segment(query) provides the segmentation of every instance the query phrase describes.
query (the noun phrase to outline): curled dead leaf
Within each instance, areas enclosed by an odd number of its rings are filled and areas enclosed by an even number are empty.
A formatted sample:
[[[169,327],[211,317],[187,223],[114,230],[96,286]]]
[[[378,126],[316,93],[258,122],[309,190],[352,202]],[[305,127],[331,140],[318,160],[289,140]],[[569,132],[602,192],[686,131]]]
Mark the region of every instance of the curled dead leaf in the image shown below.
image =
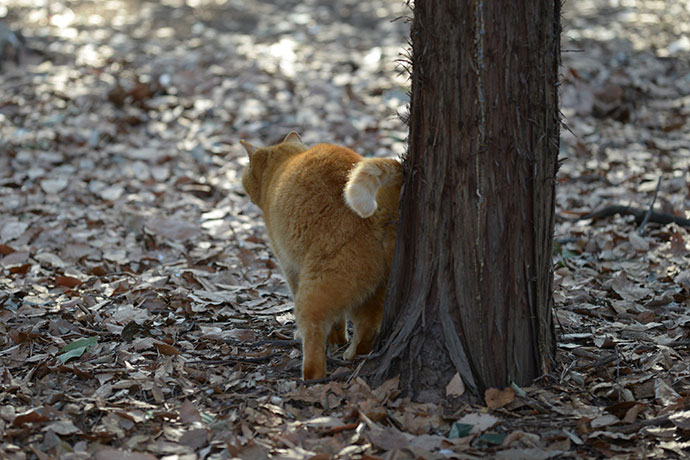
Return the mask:
[[[153,343],[156,348],[158,352],[166,356],[171,356],[180,354],[179,350],[173,346],[159,341],[154,341]]]
[[[659,378],[654,380],[654,395],[656,400],[664,406],[670,405],[674,403],[680,399],[680,395],[670,386],[661,379]]]
[[[677,412],[669,416],[669,420],[676,426],[684,430],[690,430],[690,411],[686,410],[687,411],[683,411]]]
[[[504,406],[512,402],[515,396],[514,392],[512,388],[505,388],[504,390],[500,390],[495,388],[490,388],[485,391],[485,401],[487,406],[491,409],[496,409]]]

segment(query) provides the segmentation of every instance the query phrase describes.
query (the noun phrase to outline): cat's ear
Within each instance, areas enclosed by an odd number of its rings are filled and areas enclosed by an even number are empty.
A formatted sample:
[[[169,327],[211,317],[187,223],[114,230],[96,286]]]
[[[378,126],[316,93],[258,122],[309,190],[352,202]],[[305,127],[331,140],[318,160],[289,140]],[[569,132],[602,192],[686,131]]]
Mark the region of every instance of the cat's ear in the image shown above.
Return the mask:
[[[240,141],[241,145],[245,148],[250,159],[251,159],[252,155],[259,149],[256,147],[243,139],[241,140]]]
[[[283,142],[298,143],[303,144],[302,140],[299,134],[295,131],[291,131],[284,139]]]

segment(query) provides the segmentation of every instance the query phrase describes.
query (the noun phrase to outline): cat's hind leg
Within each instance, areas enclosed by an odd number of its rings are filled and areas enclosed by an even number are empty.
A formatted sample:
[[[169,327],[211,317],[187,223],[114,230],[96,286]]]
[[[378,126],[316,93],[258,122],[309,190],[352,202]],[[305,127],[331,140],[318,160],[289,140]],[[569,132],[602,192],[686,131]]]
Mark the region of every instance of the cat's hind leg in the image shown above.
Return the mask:
[[[295,313],[298,331],[302,341],[302,376],[304,380],[319,379],[325,377],[326,371],[326,338],[336,318],[332,314],[328,308],[333,302],[332,295],[326,290],[314,284],[306,282],[302,284],[295,300]]]
[[[367,354],[371,351],[379,331],[380,325],[382,320],[384,303],[387,283],[383,282],[377,289],[364,303],[356,307],[351,311],[350,316],[353,322],[354,330],[352,338],[349,346],[343,355],[344,359],[349,360],[354,359],[356,355]]]
[[[344,342],[346,331],[345,315],[353,303],[357,303],[356,293],[360,292],[361,288],[346,277],[334,276],[327,276],[321,275],[313,278],[306,276],[300,282],[299,292],[295,300],[295,313],[297,325],[302,341],[303,354],[302,371],[304,380],[324,378],[326,374],[326,343],[340,343]]]
[[[330,332],[328,336],[327,345],[344,345],[347,341],[347,335],[346,331],[347,323],[345,316],[335,322],[332,326]]]

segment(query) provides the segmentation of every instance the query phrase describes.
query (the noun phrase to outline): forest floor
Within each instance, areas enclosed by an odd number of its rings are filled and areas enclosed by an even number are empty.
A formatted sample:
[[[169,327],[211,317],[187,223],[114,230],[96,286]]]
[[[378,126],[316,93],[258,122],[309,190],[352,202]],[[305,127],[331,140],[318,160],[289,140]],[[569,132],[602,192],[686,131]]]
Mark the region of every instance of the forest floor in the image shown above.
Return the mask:
[[[562,109],[568,129],[563,129],[557,201],[555,292],[558,353],[555,371],[530,387],[496,391],[484,404],[467,404],[452,413],[437,405],[412,403],[399,393],[395,379],[373,390],[351,372],[359,365],[329,358],[330,381],[305,386],[299,379],[301,352],[295,340],[291,298],[268,245],[261,215],[245,196],[238,179],[246,159],[238,139],[266,145],[296,128],[308,145],[323,141],[342,144],[369,155],[401,154],[405,149],[406,128],[397,115],[405,112],[407,80],[395,65],[406,45],[409,23],[394,18],[410,14],[399,1],[129,0],[0,0],[4,24],[24,34],[25,46],[16,65],[14,49],[7,45],[0,83],[0,459],[111,459],[486,458],[519,459],[574,458],[686,458],[690,453],[690,235],[678,224],[637,223],[632,215],[571,220],[611,204],[631,206],[684,216],[690,204],[690,1],[567,1],[564,15]]]

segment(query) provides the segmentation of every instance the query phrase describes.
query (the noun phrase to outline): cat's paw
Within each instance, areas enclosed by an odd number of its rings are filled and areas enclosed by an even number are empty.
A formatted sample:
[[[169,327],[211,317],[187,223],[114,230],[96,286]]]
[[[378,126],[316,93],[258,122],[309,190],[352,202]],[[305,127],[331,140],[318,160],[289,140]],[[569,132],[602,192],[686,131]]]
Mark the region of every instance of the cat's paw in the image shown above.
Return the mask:
[[[348,361],[352,361],[356,356],[357,355],[356,350],[356,348],[352,342],[343,354],[343,358]]]

